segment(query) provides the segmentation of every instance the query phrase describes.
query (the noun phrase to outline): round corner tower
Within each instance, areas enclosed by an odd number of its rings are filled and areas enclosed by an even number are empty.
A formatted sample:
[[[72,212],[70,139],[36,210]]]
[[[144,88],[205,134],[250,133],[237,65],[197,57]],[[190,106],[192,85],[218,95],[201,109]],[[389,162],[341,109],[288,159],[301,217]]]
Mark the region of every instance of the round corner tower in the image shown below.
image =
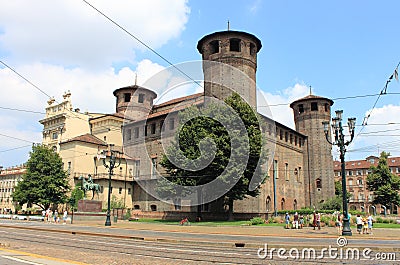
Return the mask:
[[[256,107],[256,81],[257,59],[257,54],[262,47],[261,42],[256,36],[245,32],[229,31],[216,32],[205,36],[198,41],[197,49],[202,54],[203,64],[203,70],[205,83],[204,92],[205,96],[214,97],[220,99],[224,99],[229,96],[235,91],[245,99],[251,106]],[[214,62],[223,63],[229,67],[225,67],[221,64],[213,64],[208,62]],[[243,73],[250,78],[243,78]],[[240,71],[232,71],[232,67]]]
[[[324,121],[330,121],[331,117],[331,107],[334,102],[330,99],[313,95],[310,95],[292,102],[289,107],[293,108],[296,131],[297,131],[307,136],[306,152],[304,154],[304,161],[309,161],[306,164],[308,171],[307,177],[304,184],[306,193],[306,205],[313,207],[322,202],[334,196],[335,189],[332,151],[332,147],[326,139],[322,123]]]
[[[114,90],[113,94],[116,98],[116,112],[125,115],[126,110],[129,108],[130,112],[135,115],[135,119],[140,117],[143,115],[147,115],[151,110],[153,106],[153,101],[157,96],[157,94],[151,90],[145,88],[137,85],[130,86],[124,87]]]

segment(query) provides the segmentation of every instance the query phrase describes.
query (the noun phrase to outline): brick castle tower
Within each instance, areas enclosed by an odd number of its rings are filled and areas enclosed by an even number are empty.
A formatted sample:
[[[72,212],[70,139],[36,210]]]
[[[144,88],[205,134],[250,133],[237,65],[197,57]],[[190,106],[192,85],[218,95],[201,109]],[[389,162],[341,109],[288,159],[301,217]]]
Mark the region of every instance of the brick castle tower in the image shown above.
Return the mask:
[[[331,113],[330,111],[333,101],[327,98],[316,96],[310,95],[295,101],[289,105],[293,109],[296,131],[297,131],[307,136],[307,150],[304,154],[304,159],[308,172],[305,176],[305,181],[304,185],[306,197],[306,206],[313,207],[322,202],[334,196],[335,187],[334,182],[333,160],[331,151],[332,147],[328,142],[324,133],[322,122],[331,120]]]

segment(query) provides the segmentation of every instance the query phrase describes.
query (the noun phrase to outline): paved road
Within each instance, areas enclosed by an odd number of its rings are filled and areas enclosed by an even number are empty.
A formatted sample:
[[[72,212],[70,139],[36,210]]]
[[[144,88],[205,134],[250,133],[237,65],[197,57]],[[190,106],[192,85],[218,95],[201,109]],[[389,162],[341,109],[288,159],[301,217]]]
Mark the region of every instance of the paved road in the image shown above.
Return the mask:
[[[50,231],[58,231],[55,241],[47,240],[43,242],[36,242],[37,245],[50,244],[54,248],[72,250],[77,246],[100,255],[112,250],[113,255],[118,256],[119,263],[102,263],[106,264],[120,264],[121,259],[128,255],[136,258],[140,257],[139,261],[149,262],[140,264],[166,264],[171,261],[175,264],[196,264],[201,261],[231,264],[273,264],[279,261],[289,265],[287,258],[291,257],[289,252],[291,248],[296,248],[301,251],[303,247],[315,248],[318,256],[321,252],[321,248],[331,247],[345,250],[350,247],[362,249],[369,248],[373,250],[367,257],[362,256],[359,263],[366,264],[400,264],[400,229],[375,230],[373,235],[356,235],[347,238],[347,245],[338,247],[336,231],[330,227],[317,232],[309,228],[301,230],[286,230],[280,227],[210,227],[167,225],[148,224],[127,222],[120,222],[110,227],[104,227],[104,223],[83,223],[71,225],[60,225],[21,221],[1,221],[0,229],[4,231],[11,231],[16,235],[29,235],[28,238],[45,238],[49,236]],[[394,254],[397,260],[384,261],[370,260],[378,253]],[[343,259],[338,263],[338,258],[326,258],[329,253],[324,253],[324,258],[317,261],[318,263],[343,264]],[[277,251],[271,253],[272,247],[280,247],[285,248],[286,252],[282,257],[277,257]],[[64,244],[71,239],[71,245],[59,245],[59,238],[63,238]],[[302,263],[316,263],[315,259],[302,260]],[[270,252],[274,257],[273,263],[269,258]],[[135,263],[128,259],[127,264],[139,264]],[[94,244],[95,247],[88,248],[88,244]],[[265,260],[257,256],[266,255]],[[243,243],[245,247],[241,248],[239,243]],[[35,233],[45,233],[40,236]]]

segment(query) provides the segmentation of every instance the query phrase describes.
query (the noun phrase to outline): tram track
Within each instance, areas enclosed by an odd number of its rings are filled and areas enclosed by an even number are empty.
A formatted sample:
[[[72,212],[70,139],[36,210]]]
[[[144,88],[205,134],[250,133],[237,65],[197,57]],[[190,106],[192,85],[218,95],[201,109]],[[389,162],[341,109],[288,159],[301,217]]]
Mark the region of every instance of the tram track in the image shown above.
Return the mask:
[[[97,235],[67,234],[54,231],[37,231],[20,229],[4,228],[0,228],[3,235],[2,239],[17,241],[29,242],[33,244],[42,244],[54,247],[63,248],[84,250],[88,252],[107,252],[116,255],[126,255],[159,259],[163,259],[220,264],[266,264],[257,257],[257,249],[241,248],[231,248],[215,246],[203,246],[175,243],[154,241],[129,238],[118,238],[114,241]]]

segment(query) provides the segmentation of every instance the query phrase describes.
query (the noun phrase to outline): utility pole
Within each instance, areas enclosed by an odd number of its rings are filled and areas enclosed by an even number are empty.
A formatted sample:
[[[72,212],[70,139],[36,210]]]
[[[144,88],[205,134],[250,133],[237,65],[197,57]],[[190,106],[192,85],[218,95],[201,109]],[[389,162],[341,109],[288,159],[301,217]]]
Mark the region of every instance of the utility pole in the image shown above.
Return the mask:
[[[113,169],[121,164],[121,152],[113,150],[114,144],[109,144],[109,154],[110,152],[108,163],[106,162],[107,158],[107,153],[103,161],[103,165],[107,168],[109,172],[108,191],[107,212],[105,224],[105,226],[111,226],[110,210],[111,196],[111,177],[113,174]]]
[[[331,142],[329,138],[329,121],[322,122],[324,127],[324,132],[327,140],[330,144],[338,146],[340,150],[341,170],[342,183],[343,209],[343,214],[344,216],[343,221],[343,225],[342,236],[351,236],[352,234],[350,226],[350,222],[348,214],[347,195],[346,182],[345,159],[346,146],[348,146],[352,141],[354,137],[355,124],[356,118],[349,118],[348,121],[349,132],[351,137],[349,141],[345,141],[343,131],[342,122],[342,118],[343,110],[338,110],[334,113],[336,113],[336,117],[332,118],[332,128],[334,132],[335,137],[335,141]]]

